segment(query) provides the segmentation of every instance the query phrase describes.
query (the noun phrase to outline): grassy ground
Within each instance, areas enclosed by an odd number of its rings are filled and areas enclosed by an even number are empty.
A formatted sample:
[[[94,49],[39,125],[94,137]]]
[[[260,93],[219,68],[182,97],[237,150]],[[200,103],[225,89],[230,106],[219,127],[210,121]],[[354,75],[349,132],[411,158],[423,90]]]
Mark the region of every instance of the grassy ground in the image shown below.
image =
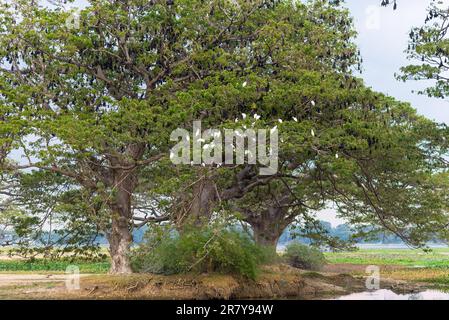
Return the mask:
[[[449,248],[445,249],[435,249],[431,252],[427,253],[422,250],[404,249],[377,249],[361,250],[353,252],[326,253],[327,260],[331,263],[367,264],[378,265],[397,265],[411,267],[442,268],[449,268]]]
[[[381,266],[381,276],[394,279],[418,282],[423,282],[442,287],[449,288],[449,247],[442,249],[435,249],[428,253],[421,250],[403,249],[377,249],[361,250],[353,252],[326,253],[326,258],[330,264],[337,265],[343,268],[348,266],[365,265],[376,265]],[[355,273],[360,273],[364,268],[353,268]]]
[[[55,261],[50,261],[38,258],[33,261],[29,261],[16,257],[10,257],[8,254],[11,248],[6,247],[0,248],[0,273],[6,273],[10,272],[19,273],[31,273],[42,272],[61,273],[65,273],[68,266],[78,266],[80,273],[99,274],[107,273],[110,267],[110,262],[106,260],[98,262],[74,261],[70,261],[69,259],[63,259]],[[108,253],[106,249],[103,249],[104,253]]]
[[[77,266],[81,273],[93,273],[97,274],[107,273],[111,264],[108,261],[100,262],[89,262],[81,261],[77,262],[63,261],[54,261],[36,260],[32,262],[25,261],[21,260],[0,260],[0,272],[36,272],[47,271],[57,273],[64,273],[68,266]]]
[[[346,275],[327,275],[308,273],[286,265],[263,266],[257,281],[250,280],[241,276],[217,274],[218,273],[172,275],[136,274],[124,276],[104,275],[81,275],[79,289],[72,289],[68,287],[64,274],[0,274],[0,300],[5,299],[171,299],[278,299],[288,298],[301,299],[312,299],[322,297],[330,297],[344,295],[363,288],[363,281]]]
[[[379,249],[361,250],[353,252],[326,253],[326,258],[329,264],[324,271],[341,274],[349,274],[359,276],[366,276],[365,270],[367,265],[377,265],[381,267],[381,277],[396,280],[404,280],[412,283],[416,282],[429,284],[427,285],[449,290],[449,248],[445,249],[436,249],[429,253],[426,253],[421,250],[401,249]],[[83,261],[73,262],[63,260],[61,261],[54,261],[36,260],[31,262],[14,258],[9,258],[4,255],[0,254],[0,275],[15,274],[31,275],[42,274],[64,274],[68,265],[74,265],[79,267],[81,273],[88,274],[96,274],[103,275],[108,272],[110,265],[109,261],[97,262],[87,262]]]
[[[398,283],[404,283],[404,293],[414,286],[438,288],[444,290],[449,290],[449,248],[435,250],[429,253],[418,250],[403,249],[361,250],[353,252],[325,253],[328,263],[322,273],[297,271],[289,266],[286,270],[266,269],[256,282],[247,281],[245,287],[240,287],[242,280],[231,276],[211,275],[203,275],[199,276],[187,275],[176,276],[136,275],[125,277],[114,277],[106,274],[110,265],[109,261],[97,262],[72,262],[68,260],[54,261],[36,260],[32,262],[9,257],[0,253],[0,300],[14,297],[27,299],[36,298],[76,298],[99,299],[115,297],[135,299],[142,298],[172,298],[175,293],[181,298],[197,297],[199,291],[207,298],[221,298],[230,296],[237,291],[243,297],[263,298],[289,295],[303,290],[305,295],[315,292],[338,292],[343,289],[348,291],[363,290],[366,265],[379,265],[381,272],[381,287],[392,288]],[[78,266],[82,275],[81,290],[69,293],[65,286],[65,270],[70,265]],[[281,266],[273,266],[272,268],[286,268]]]

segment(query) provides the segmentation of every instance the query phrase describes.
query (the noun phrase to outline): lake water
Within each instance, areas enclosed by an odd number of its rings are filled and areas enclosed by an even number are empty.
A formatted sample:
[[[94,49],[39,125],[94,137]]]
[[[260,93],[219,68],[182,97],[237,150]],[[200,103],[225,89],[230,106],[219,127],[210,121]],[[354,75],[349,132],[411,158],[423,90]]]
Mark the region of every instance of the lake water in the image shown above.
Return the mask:
[[[394,293],[393,291],[384,289],[385,290],[369,291],[359,293],[355,293],[337,298],[334,300],[449,300],[449,293],[437,290],[427,290],[419,293],[401,294]]]
[[[366,243],[368,244],[362,243],[364,244],[356,244],[355,246],[360,249],[370,250],[391,249],[395,250],[402,249],[411,249],[411,247],[405,244],[397,243],[399,244],[386,244],[378,243],[380,244],[372,243]],[[448,245],[440,244],[432,244],[434,243],[426,245],[431,249],[448,248]],[[286,246],[289,244],[281,244],[277,246],[277,250],[280,254],[281,253],[285,252]]]
[[[381,249],[411,249],[411,247],[405,244],[398,243],[400,244],[356,244],[356,247],[360,249],[370,249],[374,250]],[[428,247],[432,249],[447,248],[448,248],[448,246],[443,244],[427,244]]]

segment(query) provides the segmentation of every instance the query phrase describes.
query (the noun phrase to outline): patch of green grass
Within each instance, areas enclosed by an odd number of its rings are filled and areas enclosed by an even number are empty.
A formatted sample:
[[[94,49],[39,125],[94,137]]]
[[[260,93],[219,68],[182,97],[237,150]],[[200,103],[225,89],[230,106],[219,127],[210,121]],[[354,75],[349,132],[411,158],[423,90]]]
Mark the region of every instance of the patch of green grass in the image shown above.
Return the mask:
[[[390,265],[395,265],[411,267],[440,268],[449,268],[449,248],[445,249],[440,249],[440,248],[428,253],[422,250],[408,249],[364,249],[352,252],[348,252],[326,253],[325,255],[328,262],[335,264],[357,264]]]
[[[64,272],[66,271],[67,267],[71,265],[79,267],[81,273],[107,273],[110,267],[110,262],[106,261],[99,262],[95,262],[77,261],[71,262],[67,260],[54,261],[44,260],[27,261],[23,260],[0,260],[0,272],[21,271],[41,271]]]

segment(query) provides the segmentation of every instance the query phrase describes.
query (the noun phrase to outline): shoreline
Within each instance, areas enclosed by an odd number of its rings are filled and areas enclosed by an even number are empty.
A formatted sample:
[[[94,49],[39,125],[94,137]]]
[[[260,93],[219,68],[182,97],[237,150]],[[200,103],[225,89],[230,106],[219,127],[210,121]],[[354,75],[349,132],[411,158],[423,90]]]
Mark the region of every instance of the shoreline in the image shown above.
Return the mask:
[[[0,275],[0,299],[68,299],[108,300],[113,299],[128,300],[200,300],[217,299],[221,300],[244,299],[271,299],[308,300],[331,299],[365,291],[365,277],[343,273],[327,272],[313,272],[296,269],[286,265],[264,266],[263,271],[255,281],[230,275],[207,274],[195,275],[179,275],[167,276],[148,274],[135,274],[124,276],[100,275],[81,275],[79,290],[68,291],[65,286],[65,276],[56,274],[38,274],[18,275],[13,273]],[[380,289],[388,289],[401,294],[423,291],[429,288],[427,285],[391,279],[383,279]],[[1,282],[1,280],[10,277],[19,281]]]

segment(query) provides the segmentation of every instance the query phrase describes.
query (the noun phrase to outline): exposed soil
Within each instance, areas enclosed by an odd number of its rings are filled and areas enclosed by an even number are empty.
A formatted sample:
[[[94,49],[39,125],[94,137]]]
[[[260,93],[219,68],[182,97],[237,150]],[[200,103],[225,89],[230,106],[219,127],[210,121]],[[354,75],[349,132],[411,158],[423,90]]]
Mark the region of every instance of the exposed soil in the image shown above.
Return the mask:
[[[79,290],[67,290],[64,275],[34,274],[0,274],[0,299],[315,299],[333,297],[366,290],[364,277],[331,272],[330,270],[342,270],[335,266],[329,266],[322,272],[308,272],[283,265],[265,267],[262,274],[254,281],[233,276],[212,274],[164,276],[147,274],[138,274],[126,276],[96,275],[82,275]],[[384,279],[381,286],[401,292],[414,292],[419,289],[419,285],[411,285],[402,281]]]
[[[66,276],[59,274],[55,275],[51,274],[16,274],[0,273],[0,288],[15,285],[29,285],[35,283],[59,282],[65,282]]]

